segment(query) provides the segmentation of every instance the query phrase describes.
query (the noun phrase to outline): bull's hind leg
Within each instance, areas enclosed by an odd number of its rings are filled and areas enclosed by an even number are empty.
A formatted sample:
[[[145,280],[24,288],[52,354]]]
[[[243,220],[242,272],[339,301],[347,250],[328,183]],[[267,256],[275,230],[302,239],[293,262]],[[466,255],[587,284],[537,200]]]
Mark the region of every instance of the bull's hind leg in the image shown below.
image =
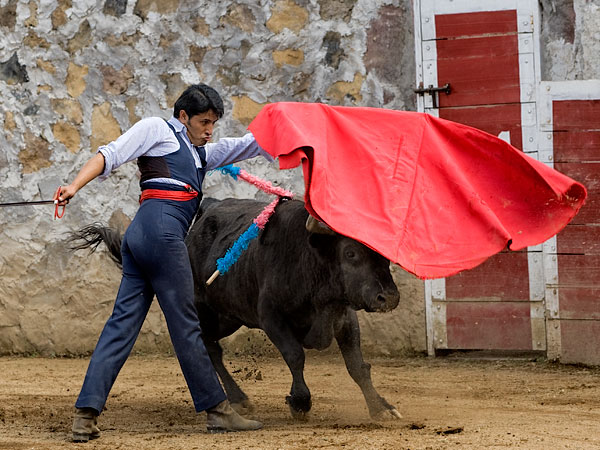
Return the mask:
[[[204,343],[212,363],[223,384],[225,390],[229,401],[232,407],[240,414],[246,414],[252,411],[253,408],[247,396],[242,390],[232,377],[223,363],[223,351],[218,341],[204,339]]]
[[[241,324],[227,320],[223,317],[217,314],[211,309],[201,302],[197,302],[198,312],[201,328],[203,331],[203,340],[211,361],[222,383],[230,403],[236,412],[242,415],[251,412],[253,408],[247,396],[232,377],[223,362],[223,351],[219,341],[222,338],[231,335],[240,328]]]
[[[378,420],[397,418],[401,418],[401,416],[393,405],[389,404],[385,399],[378,394],[373,385],[370,372],[370,365],[364,361],[360,346],[360,331],[358,319],[355,311],[347,309],[340,328],[336,333],[336,339],[345,362],[348,372],[353,379],[359,386],[365,398],[369,411],[371,417]]]

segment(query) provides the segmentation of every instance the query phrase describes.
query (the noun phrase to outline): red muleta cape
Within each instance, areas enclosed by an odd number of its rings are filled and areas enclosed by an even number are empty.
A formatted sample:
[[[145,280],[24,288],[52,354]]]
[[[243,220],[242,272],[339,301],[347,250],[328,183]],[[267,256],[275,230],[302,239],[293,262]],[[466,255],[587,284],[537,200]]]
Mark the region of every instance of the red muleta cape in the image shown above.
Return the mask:
[[[421,278],[445,277],[475,266],[508,246],[512,251],[539,244],[556,234],[573,218],[583,204],[586,194],[584,186],[527,155],[500,139],[477,129],[422,113],[359,107],[333,107],[322,104],[282,102],[266,105],[249,127],[260,146],[279,160],[280,169],[294,168],[302,163],[306,188],[305,203],[308,211],[336,231],[361,242]]]

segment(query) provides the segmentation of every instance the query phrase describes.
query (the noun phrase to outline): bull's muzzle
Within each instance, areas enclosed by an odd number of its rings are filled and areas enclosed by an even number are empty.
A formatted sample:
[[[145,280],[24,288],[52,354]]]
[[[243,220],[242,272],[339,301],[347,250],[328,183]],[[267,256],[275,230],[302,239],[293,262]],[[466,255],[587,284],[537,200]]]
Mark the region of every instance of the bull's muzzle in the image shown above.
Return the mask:
[[[400,297],[398,290],[390,290],[377,295],[375,303],[373,310],[380,312],[386,312],[390,311],[394,309],[398,306]]]

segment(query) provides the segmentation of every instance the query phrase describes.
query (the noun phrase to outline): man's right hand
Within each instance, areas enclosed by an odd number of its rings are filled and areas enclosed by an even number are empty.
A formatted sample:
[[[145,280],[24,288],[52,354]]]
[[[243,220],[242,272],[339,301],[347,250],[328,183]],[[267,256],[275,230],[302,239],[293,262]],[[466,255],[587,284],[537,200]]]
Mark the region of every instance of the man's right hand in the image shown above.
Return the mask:
[[[67,186],[60,186],[57,190],[53,199],[58,201],[58,206],[64,206],[69,203],[69,199],[73,197],[77,193],[78,189],[71,184]]]

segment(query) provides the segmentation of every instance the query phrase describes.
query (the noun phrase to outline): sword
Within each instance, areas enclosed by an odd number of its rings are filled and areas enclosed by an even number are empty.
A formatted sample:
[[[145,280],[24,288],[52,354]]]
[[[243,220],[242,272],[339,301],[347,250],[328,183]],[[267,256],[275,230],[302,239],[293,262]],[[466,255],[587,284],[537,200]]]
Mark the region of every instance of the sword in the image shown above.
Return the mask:
[[[0,203],[0,207],[28,206],[30,205],[55,204],[54,219],[58,218],[62,218],[65,212],[66,205],[62,205],[62,210],[59,214],[58,200],[51,200],[27,201],[14,202],[10,202]],[[55,196],[59,196],[61,187],[59,186],[55,195]]]
[[[20,206],[31,205],[52,204],[57,204],[59,200],[43,200],[39,201],[28,201],[16,202],[0,203],[0,207]]]

